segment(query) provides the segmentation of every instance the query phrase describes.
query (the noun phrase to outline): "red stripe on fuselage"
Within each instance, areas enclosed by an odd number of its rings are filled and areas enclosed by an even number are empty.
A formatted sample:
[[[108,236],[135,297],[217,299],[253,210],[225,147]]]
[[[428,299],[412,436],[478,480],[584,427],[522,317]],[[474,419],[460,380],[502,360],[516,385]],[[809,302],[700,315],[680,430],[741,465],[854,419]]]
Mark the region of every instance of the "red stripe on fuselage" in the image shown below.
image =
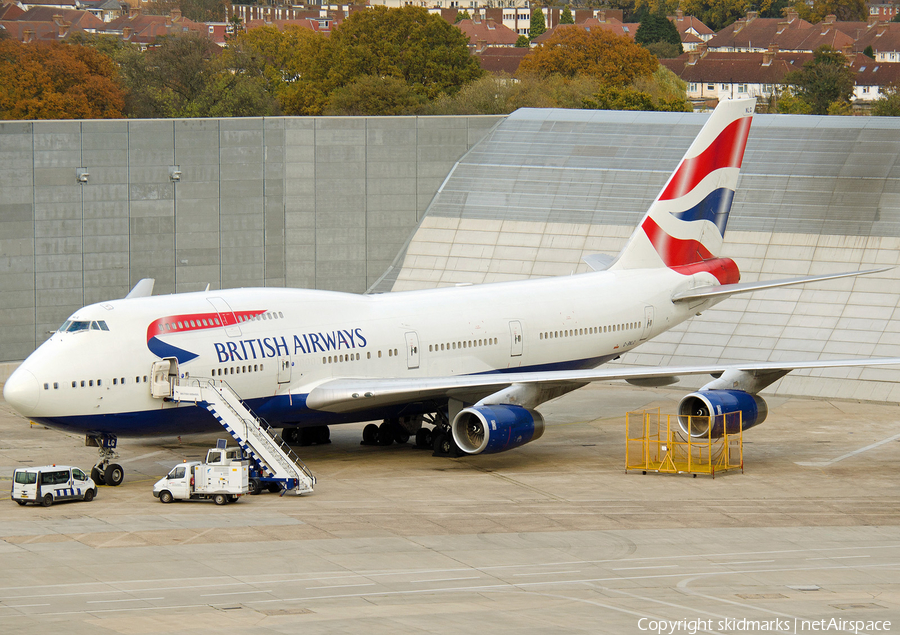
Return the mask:
[[[222,313],[212,312],[208,313],[176,315],[160,318],[152,322],[147,328],[147,341],[156,336],[182,332],[206,330],[225,326],[229,326],[246,321],[266,312],[264,311],[235,311]]]
[[[694,157],[683,161],[661,195],[659,200],[669,200],[678,198],[693,190],[706,176],[717,169],[741,166],[752,117],[743,117],[733,122],[723,130],[717,138],[700,154]]]

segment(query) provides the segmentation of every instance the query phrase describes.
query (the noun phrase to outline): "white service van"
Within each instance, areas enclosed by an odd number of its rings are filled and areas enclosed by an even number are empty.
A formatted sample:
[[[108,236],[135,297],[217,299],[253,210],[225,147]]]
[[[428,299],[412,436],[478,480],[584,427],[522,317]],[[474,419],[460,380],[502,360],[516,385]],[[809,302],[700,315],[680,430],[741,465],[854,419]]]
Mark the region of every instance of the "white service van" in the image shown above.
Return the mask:
[[[77,467],[56,465],[49,466],[16,468],[13,475],[11,498],[21,506],[29,502],[47,507],[58,501],[73,500],[91,501],[96,496],[98,489],[97,485],[87,474]]]
[[[249,478],[248,461],[243,459],[243,454],[240,448],[226,448],[222,442],[221,447],[208,450],[205,464],[198,461],[187,461],[174,467],[167,476],[162,478],[154,486],[153,495],[165,504],[176,500],[213,500],[218,506],[237,501],[239,497],[249,492]]]

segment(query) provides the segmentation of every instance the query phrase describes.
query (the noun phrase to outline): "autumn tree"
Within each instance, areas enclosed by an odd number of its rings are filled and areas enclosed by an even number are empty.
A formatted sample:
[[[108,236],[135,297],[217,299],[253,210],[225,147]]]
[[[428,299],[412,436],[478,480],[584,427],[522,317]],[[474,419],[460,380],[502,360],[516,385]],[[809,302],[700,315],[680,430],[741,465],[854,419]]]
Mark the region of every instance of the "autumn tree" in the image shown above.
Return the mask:
[[[637,77],[651,74],[658,68],[658,60],[626,36],[622,36],[603,30],[590,31],[574,26],[557,28],[547,41],[532,49],[522,60],[519,70],[526,73],[531,72],[544,77],[555,74],[570,78],[580,74],[594,76],[606,84],[620,85],[627,84]]]
[[[718,31],[746,15],[748,11],[757,11],[761,14],[770,17],[781,17],[780,13],[776,15],[770,15],[778,0],[682,0],[681,8],[685,15],[690,15],[697,18],[713,30]]]
[[[118,81],[115,65],[111,59],[90,47],[56,42],[23,44],[12,38],[0,39],[0,119],[76,119],[119,118],[123,116],[124,92]]]
[[[529,38],[533,40],[534,39],[546,32],[546,21],[540,6],[532,6],[529,34]]]
[[[865,0],[814,0],[811,5],[805,2],[799,2],[795,5],[800,17],[814,23],[821,21],[828,15],[835,15],[838,21],[864,21],[868,19],[869,11]]]
[[[822,46],[815,51],[813,59],[804,63],[802,70],[792,71],[785,76],[784,83],[790,85],[793,94],[800,100],[809,105],[811,113],[821,115],[828,114],[829,108],[835,102],[845,102],[849,104],[855,81],[854,74],[847,64],[847,60],[843,54],[829,46]]]

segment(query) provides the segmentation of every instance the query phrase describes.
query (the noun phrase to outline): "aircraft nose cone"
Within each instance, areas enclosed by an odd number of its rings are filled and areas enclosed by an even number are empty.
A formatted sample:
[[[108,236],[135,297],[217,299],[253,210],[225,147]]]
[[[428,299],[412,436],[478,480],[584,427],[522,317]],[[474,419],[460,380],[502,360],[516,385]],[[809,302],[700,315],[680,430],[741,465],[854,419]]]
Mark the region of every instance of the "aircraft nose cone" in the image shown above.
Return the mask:
[[[3,395],[6,402],[22,415],[27,416],[33,412],[38,403],[40,393],[38,379],[29,371],[19,367],[4,384]]]

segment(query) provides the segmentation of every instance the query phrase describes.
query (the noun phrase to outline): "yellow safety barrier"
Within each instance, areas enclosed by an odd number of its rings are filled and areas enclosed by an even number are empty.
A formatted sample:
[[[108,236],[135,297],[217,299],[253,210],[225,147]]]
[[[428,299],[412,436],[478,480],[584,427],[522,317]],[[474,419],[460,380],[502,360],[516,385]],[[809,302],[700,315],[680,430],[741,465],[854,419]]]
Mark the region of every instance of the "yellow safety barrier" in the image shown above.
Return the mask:
[[[650,471],[664,473],[708,474],[715,477],[716,472],[740,469],[743,473],[742,422],[740,413],[730,413],[713,417],[681,417],[688,430],[707,430],[704,436],[692,436],[684,432],[679,422],[678,415],[663,415],[657,410],[632,413],[626,413],[626,473],[630,470],[640,470],[645,474]],[[728,433],[729,425],[722,425],[726,418],[730,421],[739,420],[738,432]],[[722,430],[722,436],[717,438],[712,435],[715,429]]]

